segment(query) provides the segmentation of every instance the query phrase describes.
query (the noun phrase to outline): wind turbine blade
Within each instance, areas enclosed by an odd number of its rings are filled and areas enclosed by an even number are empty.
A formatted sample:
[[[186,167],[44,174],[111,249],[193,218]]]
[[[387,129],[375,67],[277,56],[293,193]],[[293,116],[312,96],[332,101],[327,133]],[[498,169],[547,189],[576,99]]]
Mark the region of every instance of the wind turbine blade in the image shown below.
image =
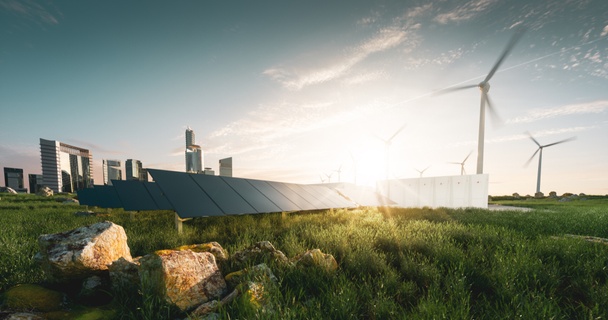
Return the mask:
[[[565,139],[554,143],[548,144],[542,147],[547,147],[563,143],[571,141],[576,139],[576,137],[570,137],[572,138]]]
[[[455,164],[462,165],[462,163],[460,162],[448,162],[448,164]]]
[[[540,148],[541,146],[539,142],[527,131],[526,132],[526,133],[535,144]]]
[[[382,138],[375,134],[372,134],[372,136],[386,144],[387,143],[389,143],[389,141]]]
[[[422,169],[422,173],[431,167],[429,166],[427,166],[423,171]]]
[[[470,152],[465,158],[462,163],[464,164],[468,158],[469,158],[473,151],[470,151]]]
[[[500,116],[497,112],[489,97],[489,93],[484,92],[483,94],[486,100],[486,105],[490,115],[492,122],[497,126],[502,126],[504,122]]]
[[[509,42],[499,58],[495,64],[486,77],[482,82],[488,82],[493,76],[499,67],[503,62],[515,45],[523,35],[525,31],[525,29],[521,27],[516,30],[514,35],[511,38]]]
[[[399,128],[389,139],[387,139],[388,142],[393,141],[391,140],[397,136],[397,134],[398,134],[405,128],[406,124],[405,124]]]
[[[541,150],[540,147],[539,147],[528,160],[525,164],[524,166],[528,166],[529,164],[533,159],[537,153]]]
[[[451,92],[463,90],[471,88],[479,87],[478,86],[477,84],[473,84],[475,85],[470,85],[454,87],[450,87],[443,89],[437,91],[432,94],[435,95],[440,95],[445,94]]]

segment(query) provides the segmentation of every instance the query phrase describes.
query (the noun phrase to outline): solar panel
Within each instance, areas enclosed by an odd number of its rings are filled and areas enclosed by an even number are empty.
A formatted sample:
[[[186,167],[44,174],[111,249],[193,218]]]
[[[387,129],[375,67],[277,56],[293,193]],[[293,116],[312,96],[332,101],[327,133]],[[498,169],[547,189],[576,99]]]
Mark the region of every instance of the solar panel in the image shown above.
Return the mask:
[[[94,185],[93,189],[96,196],[96,206],[103,208],[122,208],[123,206],[121,201],[117,194],[116,190],[113,186],[105,185]]]
[[[221,216],[225,214],[215,203],[198,185],[192,178],[190,173],[174,172],[152,169],[147,170],[152,176],[172,206],[181,218],[186,218],[206,216]]]
[[[298,211],[303,209],[298,206],[293,202],[281,193],[276,189],[269,184],[271,183],[267,181],[257,180],[250,180],[246,180],[254,187],[258,190],[266,197],[279,207],[280,211]]]
[[[160,210],[144,185],[143,182],[134,180],[112,180],[112,184],[116,190],[125,210],[129,211]]]
[[[288,199],[295,204],[302,210],[314,210],[319,209],[314,204],[310,202],[302,195],[301,195],[289,188],[289,184],[285,183],[278,182],[268,181],[269,186],[270,185],[282,194]]]
[[[314,207],[314,209],[327,209],[332,207],[332,205],[318,198],[312,194],[308,191],[301,185],[287,183],[283,184],[288,188],[298,196],[299,196]]]
[[[258,213],[258,211],[251,206],[243,197],[232,188],[223,180],[219,176],[203,175],[197,174],[191,176],[194,180],[202,189],[218,206],[222,210],[224,214],[247,214]]]
[[[284,210],[280,209],[280,208],[257,189],[248,181],[252,181],[250,180],[237,178],[223,177],[219,177],[223,180],[231,187],[249,204],[259,213],[279,212]]]
[[[93,206],[97,206],[97,196],[95,190],[92,188],[87,188],[83,189],[77,190],[78,199],[80,204],[83,205]]]
[[[348,201],[343,197],[339,195],[336,191],[324,186],[316,185],[302,185],[306,190],[315,195],[318,199],[322,200],[326,203],[332,204],[329,208],[346,208],[355,207],[354,203]]]
[[[174,210],[173,206],[169,202],[162,192],[157,183],[145,181],[142,183],[148,192],[159,209],[160,210]]]

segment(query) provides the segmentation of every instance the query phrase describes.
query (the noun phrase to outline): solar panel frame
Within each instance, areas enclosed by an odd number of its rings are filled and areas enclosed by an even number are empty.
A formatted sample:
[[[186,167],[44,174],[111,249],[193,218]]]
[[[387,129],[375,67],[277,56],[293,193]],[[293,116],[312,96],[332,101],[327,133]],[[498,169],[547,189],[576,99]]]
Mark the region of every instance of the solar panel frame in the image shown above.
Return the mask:
[[[192,178],[190,173],[175,172],[153,169],[147,169],[152,176],[174,209],[181,218],[187,218],[207,216],[221,216],[226,215],[217,205]]]

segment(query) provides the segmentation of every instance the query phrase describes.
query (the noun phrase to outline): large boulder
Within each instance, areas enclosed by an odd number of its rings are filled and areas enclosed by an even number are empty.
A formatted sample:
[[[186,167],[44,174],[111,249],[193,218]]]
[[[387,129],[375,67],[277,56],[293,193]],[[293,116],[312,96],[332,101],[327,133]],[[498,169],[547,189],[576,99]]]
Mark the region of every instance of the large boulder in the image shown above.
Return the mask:
[[[247,262],[257,263],[264,262],[269,260],[284,264],[288,264],[289,260],[284,253],[277,249],[268,241],[260,241],[249,247],[241,251],[234,253],[233,258],[235,260],[242,263]]]
[[[227,288],[226,283],[216,263],[214,255],[208,252],[194,252],[190,250],[161,250],[141,258],[139,272],[143,292],[147,295],[158,296],[183,311],[189,310],[210,300],[217,299],[226,293]]]
[[[42,186],[44,187],[39,188],[37,192],[36,193],[37,195],[47,197],[53,196],[53,190],[46,186]]]
[[[108,275],[108,265],[122,257],[128,260],[132,260],[126,234],[122,227],[109,221],[105,221],[61,233],[41,235],[38,239],[40,252],[36,254],[36,260],[40,262],[49,281],[58,282],[83,279],[93,275]]]

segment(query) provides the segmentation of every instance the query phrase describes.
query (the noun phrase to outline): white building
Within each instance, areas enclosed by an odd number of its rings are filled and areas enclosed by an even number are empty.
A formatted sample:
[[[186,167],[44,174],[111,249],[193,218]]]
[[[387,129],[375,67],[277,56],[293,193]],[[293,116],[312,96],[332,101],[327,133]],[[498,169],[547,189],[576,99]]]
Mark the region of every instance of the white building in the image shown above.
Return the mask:
[[[73,146],[56,141],[43,139],[41,137],[40,142],[42,172],[44,185],[56,192],[74,192],[81,189],[93,186],[93,182],[92,155],[89,150]]]
[[[219,175],[222,176],[231,177],[233,176],[232,165],[232,156],[228,158],[220,159],[219,162]]]

